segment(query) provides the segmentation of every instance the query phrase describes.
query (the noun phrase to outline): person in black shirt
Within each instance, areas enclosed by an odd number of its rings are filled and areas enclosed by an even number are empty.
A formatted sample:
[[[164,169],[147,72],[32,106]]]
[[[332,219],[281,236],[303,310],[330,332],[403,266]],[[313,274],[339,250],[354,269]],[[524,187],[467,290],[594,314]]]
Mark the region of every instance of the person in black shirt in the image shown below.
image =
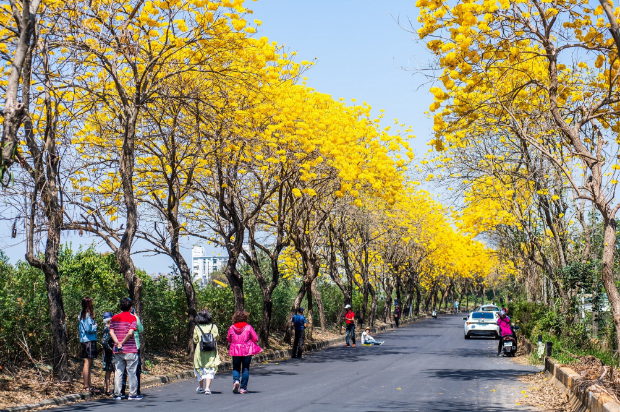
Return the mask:
[[[394,313],[394,318],[396,326],[396,328],[399,328],[399,323],[401,314],[401,310],[399,305],[398,304],[395,306]]]
[[[292,354],[292,358],[302,358],[302,354],[305,338],[305,329],[307,326],[306,322],[306,318],[303,316],[304,308],[300,307],[298,310],[298,314],[294,315],[292,319],[292,326],[295,332],[294,336],[294,340]]]

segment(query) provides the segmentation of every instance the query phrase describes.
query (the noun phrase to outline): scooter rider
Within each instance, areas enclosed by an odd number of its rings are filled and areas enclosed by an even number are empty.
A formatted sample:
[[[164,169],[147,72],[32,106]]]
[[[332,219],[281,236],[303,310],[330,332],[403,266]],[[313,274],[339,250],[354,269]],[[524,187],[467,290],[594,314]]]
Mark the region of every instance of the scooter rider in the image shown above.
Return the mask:
[[[498,347],[498,356],[501,356],[503,337],[510,335],[514,336],[514,332],[512,330],[510,323],[510,318],[506,314],[505,310],[499,310],[499,317],[497,323],[500,329],[500,337]]]

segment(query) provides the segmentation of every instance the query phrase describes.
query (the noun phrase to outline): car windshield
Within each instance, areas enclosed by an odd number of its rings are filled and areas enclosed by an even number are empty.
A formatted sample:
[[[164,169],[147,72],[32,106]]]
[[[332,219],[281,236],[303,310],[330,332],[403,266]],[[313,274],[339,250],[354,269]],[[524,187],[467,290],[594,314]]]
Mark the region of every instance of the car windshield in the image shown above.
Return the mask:
[[[494,315],[493,313],[475,312],[476,313],[472,313],[472,319],[494,319]]]
[[[479,309],[482,311],[499,311],[499,308],[495,306],[486,306]]]

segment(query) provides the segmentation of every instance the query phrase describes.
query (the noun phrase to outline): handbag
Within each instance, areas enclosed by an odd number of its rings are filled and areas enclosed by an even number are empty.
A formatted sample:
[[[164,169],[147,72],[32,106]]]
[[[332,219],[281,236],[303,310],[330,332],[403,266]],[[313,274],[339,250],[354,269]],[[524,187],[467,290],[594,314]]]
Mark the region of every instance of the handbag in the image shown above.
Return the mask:
[[[206,352],[215,351],[217,348],[217,343],[213,337],[212,333],[211,332],[213,327],[213,323],[208,333],[203,333],[205,332],[201,329],[200,325],[197,325],[202,334],[200,344],[200,350]]]

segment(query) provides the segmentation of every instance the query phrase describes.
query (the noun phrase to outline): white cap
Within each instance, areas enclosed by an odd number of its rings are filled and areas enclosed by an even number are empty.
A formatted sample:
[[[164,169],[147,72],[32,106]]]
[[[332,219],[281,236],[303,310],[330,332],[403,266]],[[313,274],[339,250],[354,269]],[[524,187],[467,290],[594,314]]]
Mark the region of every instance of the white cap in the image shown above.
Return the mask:
[[[345,309],[347,309],[351,308],[351,305],[347,304],[346,306],[345,304]]]

